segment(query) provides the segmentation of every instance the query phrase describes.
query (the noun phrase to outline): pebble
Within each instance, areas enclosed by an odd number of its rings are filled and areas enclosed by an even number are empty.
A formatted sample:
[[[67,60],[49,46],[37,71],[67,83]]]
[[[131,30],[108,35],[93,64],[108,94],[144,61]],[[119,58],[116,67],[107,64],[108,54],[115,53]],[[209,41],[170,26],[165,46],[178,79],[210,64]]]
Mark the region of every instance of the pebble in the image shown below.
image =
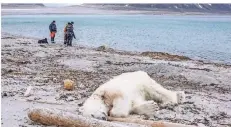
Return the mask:
[[[196,124],[199,126],[197,127],[206,127],[204,124],[200,123]]]
[[[74,98],[70,96],[65,100],[68,101],[74,101]]]
[[[28,86],[30,87],[27,87],[27,89],[25,93],[24,94],[25,97],[29,97],[31,94],[32,86]]]
[[[7,96],[7,93],[3,93],[3,96]]]

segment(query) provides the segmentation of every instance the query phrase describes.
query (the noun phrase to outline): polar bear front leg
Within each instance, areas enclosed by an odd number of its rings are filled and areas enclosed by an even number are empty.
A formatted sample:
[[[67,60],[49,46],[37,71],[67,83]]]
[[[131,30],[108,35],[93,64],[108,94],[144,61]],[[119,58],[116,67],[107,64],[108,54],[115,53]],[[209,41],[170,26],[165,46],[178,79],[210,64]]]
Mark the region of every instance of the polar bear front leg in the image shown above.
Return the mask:
[[[127,117],[129,114],[131,107],[131,101],[127,100],[129,99],[121,98],[116,98],[113,102],[113,106],[111,110],[109,111],[109,115],[113,117]]]
[[[139,114],[139,115],[154,116],[155,112],[159,110],[158,104],[152,100],[150,101],[145,101],[140,104],[134,105],[134,107],[132,109],[132,113]]]

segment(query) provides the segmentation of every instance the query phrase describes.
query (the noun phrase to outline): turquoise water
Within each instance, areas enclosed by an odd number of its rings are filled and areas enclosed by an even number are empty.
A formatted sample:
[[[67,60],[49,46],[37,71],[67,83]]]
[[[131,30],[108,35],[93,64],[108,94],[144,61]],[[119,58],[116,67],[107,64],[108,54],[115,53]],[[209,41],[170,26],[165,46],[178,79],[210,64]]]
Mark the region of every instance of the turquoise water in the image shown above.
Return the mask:
[[[190,16],[150,15],[35,15],[37,16],[30,15],[20,15],[16,16],[13,15],[9,16],[2,16],[2,31],[14,34],[33,37],[45,38],[45,37],[49,38],[49,33],[48,26],[52,20],[56,20],[58,31],[56,38],[56,40],[61,42],[63,39],[63,28],[68,21],[74,21],[75,32],[77,39],[74,43],[83,45],[92,46],[108,45],[113,48],[117,49],[133,51],[158,51],[171,53],[188,56],[192,58],[216,61],[219,62],[231,63],[231,16]]]

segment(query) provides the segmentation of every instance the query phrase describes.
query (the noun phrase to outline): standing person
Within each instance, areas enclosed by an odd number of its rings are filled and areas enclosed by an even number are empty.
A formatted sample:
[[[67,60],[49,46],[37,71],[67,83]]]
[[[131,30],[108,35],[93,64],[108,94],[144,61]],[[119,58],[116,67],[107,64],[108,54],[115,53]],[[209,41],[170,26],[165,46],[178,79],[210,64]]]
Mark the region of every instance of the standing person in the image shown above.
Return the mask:
[[[74,23],[72,20],[71,24],[74,30],[74,25],[73,27]]]
[[[69,23],[70,25],[70,22],[68,22],[65,27],[64,30],[64,44],[66,44],[67,32],[67,27]]]
[[[54,39],[55,37],[55,35],[57,31],[56,24],[55,20],[53,21],[52,22],[49,26],[50,33],[51,39],[51,43],[55,43]]]
[[[72,41],[73,37],[76,39],[73,29],[73,23],[68,23],[67,27],[66,28],[66,43],[67,45],[72,46]]]

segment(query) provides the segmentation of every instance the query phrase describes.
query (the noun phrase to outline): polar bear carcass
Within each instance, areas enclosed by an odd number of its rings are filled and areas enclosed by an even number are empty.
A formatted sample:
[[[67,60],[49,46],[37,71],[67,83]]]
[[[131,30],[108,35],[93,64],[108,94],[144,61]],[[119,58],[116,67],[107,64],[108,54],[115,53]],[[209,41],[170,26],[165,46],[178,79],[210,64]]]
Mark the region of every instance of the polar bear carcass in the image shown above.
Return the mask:
[[[115,77],[109,81],[105,83],[95,90],[93,94],[88,98],[80,109],[83,116],[87,116],[105,120],[107,119],[107,116],[118,117],[127,117],[131,113],[146,115],[153,115],[159,108],[157,103],[168,104],[178,104],[184,102],[185,98],[185,93],[182,91],[171,91],[166,89],[159,84],[149,76],[146,72],[141,71],[132,72],[124,73],[120,75]]]

